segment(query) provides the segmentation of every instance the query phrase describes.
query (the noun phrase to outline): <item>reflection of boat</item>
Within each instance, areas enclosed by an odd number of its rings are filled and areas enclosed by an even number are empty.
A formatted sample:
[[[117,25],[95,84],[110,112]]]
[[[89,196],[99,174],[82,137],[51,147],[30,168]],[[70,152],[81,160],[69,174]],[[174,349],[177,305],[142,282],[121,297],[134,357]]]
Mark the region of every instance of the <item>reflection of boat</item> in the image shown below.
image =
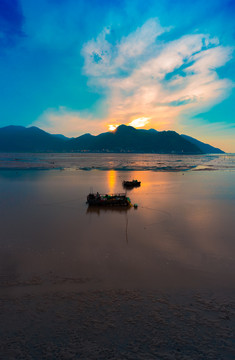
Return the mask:
[[[109,212],[113,213],[113,215],[118,215],[124,214],[126,219],[125,234],[125,238],[128,245],[128,211],[130,211],[131,207],[132,206],[97,206],[89,205],[87,208],[86,214],[91,216],[92,218],[92,214],[97,214],[99,217],[104,212],[106,217],[106,213]],[[116,216],[115,217],[115,223],[116,221]]]
[[[126,194],[100,194],[98,192],[96,193],[97,194],[91,193],[87,196],[87,202],[89,205],[96,206],[121,206],[126,207],[131,206],[131,202],[129,198],[129,197],[126,196]]]
[[[123,187],[130,188],[136,187],[140,187],[141,183],[141,182],[137,180],[133,180],[131,181],[123,181]]]
[[[89,214],[93,213],[96,214],[105,213],[107,212],[124,214],[128,212],[131,208],[130,206],[98,206],[88,205],[86,213]]]

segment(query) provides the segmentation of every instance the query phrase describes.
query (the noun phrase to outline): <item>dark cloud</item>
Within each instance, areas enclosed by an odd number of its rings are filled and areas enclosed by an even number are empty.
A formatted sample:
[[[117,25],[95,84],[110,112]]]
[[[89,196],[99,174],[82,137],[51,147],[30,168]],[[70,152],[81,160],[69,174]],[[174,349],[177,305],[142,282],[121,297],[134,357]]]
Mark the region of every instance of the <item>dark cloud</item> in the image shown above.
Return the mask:
[[[21,7],[18,0],[0,0],[0,47],[5,47],[13,45],[20,37],[24,36],[23,31],[23,27],[24,19]]]

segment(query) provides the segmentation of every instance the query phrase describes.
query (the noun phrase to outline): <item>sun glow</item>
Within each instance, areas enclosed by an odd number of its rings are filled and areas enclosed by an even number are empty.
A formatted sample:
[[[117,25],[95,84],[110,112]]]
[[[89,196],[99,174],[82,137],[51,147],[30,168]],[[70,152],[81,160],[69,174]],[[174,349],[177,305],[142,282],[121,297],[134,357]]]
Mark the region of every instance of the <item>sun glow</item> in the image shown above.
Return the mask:
[[[108,125],[108,127],[110,131],[114,131],[119,125]]]
[[[150,118],[146,117],[140,117],[142,118],[138,118],[133,120],[126,125],[132,126],[136,128],[138,128],[143,127],[149,123]],[[120,124],[114,125],[115,124],[112,124],[108,125],[109,132],[110,131],[115,131],[119,125]]]
[[[128,124],[128,125],[132,126],[136,128],[143,127],[149,122],[150,118],[144,117],[139,118],[135,119]]]

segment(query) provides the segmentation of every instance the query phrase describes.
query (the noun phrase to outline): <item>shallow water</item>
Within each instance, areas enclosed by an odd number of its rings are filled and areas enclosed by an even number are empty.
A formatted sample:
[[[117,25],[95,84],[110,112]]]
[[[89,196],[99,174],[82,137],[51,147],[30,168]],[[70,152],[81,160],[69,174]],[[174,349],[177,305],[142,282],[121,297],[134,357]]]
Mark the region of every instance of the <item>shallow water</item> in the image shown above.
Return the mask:
[[[181,289],[223,289],[234,290],[235,278],[235,241],[234,237],[235,229],[234,215],[235,211],[235,171],[204,171],[172,172],[97,170],[87,171],[70,169],[66,171],[53,170],[43,171],[22,170],[18,171],[0,171],[0,209],[1,213],[0,222],[1,233],[0,240],[0,279],[1,291],[17,291],[36,286],[38,290],[48,287],[77,287],[88,289],[116,288]],[[108,193],[123,192],[122,180],[134,178],[142,181],[141,187],[128,191],[131,201],[138,204],[138,209],[121,210],[107,209],[89,209],[86,203],[86,197],[90,190]]]
[[[235,171],[235,154],[217,154],[193,155],[139,154],[123,154],[101,153],[95,154],[91,153],[49,154],[21,154],[7,153],[9,154],[0,153],[0,169],[51,169],[55,168],[60,169],[69,169],[92,170],[96,169],[101,170],[134,171],[145,171],[149,170],[154,171],[183,171],[188,170],[199,171],[222,170]]]
[[[210,159],[205,167],[201,161],[189,171],[142,171],[137,171],[132,165],[132,171],[111,169],[103,171],[95,170],[91,166],[105,165],[108,156],[87,157],[87,162],[93,171],[78,170],[81,159],[76,154],[74,163],[67,159],[44,157],[44,166],[32,156],[26,162],[23,154],[18,161],[24,170],[0,170],[0,346],[2,359],[140,359],[234,359],[234,340],[235,310],[234,301],[235,267],[234,258],[235,252],[234,223],[235,203],[235,172],[232,167],[234,157]],[[87,208],[86,197],[90,190],[111,193],[123,191],[122,180],[135,178],[141,181],[141,187],[128,191],[128,195],[139,208],[126,210],[117,209]],[[66,170],[31,170],[59,165]],[[121,157],[112,155],[112,161],[118,162]],[[195,157],[191,162],[187,159],[186,165],[199,161]],[[139,170],[141,160],[137,156],[136,165]]]

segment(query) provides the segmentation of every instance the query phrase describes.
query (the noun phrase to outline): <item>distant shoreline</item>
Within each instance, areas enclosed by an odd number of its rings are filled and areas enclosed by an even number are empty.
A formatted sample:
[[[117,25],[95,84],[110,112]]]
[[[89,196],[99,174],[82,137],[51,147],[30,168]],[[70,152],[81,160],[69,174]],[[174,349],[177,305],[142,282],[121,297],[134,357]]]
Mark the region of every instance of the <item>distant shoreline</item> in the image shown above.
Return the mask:
[[[124,156],[120,153],[31,153],[0,153],[0,171],[13,170],[11,171],[54,170],[61,171],[65,170],[82,171],[90,171],[94,170],[103,171],[120,171],[124,172],[143,171],[166,172],[207,171],[222,170],[235,170],[235,164],[234,155],[224,154],[185,155],[169,154],[133,154],[128,153]]]

